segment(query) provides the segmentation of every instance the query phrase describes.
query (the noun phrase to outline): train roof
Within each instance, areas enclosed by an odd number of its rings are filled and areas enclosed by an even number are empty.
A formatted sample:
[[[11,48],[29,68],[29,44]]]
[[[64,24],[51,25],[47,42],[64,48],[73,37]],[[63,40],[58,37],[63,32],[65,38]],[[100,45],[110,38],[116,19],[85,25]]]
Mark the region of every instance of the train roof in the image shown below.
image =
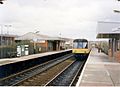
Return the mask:
[[[88,42],[88,40],[86,39],[74,39],[73,43],[74,42]]]

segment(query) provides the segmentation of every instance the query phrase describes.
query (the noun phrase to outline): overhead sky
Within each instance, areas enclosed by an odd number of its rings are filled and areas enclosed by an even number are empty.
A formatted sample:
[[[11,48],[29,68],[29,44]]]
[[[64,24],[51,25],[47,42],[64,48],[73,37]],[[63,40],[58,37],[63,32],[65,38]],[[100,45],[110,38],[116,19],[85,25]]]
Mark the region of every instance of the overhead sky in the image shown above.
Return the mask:
[[[28,32],[34,32],[38,30],[42,34],[44,34],[52,36],[57,36],[73,38],[86,38],[90,40],[94,40],[96,39],[96,35],[97,21],[120,21],[120,15],[119,13],[115,13],[114,14],[113,9],[119,9],[120,7],[120,3],[116,0],[6,0],[3,5],[0,5],[0,24],[3,25],[13,25],[7,29],[6,27],[3,27],[3,33],[6,33],[8,30],[10,34],[13,34],[22,35]]]

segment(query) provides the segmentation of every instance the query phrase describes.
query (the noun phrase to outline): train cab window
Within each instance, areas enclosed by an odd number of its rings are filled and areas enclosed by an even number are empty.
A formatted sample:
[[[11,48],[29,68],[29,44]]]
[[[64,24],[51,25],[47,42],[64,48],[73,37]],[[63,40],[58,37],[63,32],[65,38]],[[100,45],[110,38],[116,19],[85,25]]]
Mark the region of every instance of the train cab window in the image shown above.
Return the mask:
[[[74,48],[87,48],[87,42],[74,42],[73,47]]]
[[[83,42],[83,48],[87,48],[87,44],[89,44],[87,42]]]
[[[78,43],[76,42],[73,43],[73,48],[78,48]]]
[[[83,48],[83,43],[81,42],[78,43],[78,48]]]

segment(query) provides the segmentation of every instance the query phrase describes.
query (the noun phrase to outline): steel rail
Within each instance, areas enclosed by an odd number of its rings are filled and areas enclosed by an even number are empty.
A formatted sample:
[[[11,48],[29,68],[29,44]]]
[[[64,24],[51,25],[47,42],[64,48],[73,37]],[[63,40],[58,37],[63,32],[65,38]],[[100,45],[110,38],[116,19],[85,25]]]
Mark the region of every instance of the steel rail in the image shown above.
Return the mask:
[[[52,61],[52,65],[49,65],[47,64],[48,67],[45,67],[45,65],[43,65],[42,70],[39,71],[38,72],[35,71],[35,73],[33,72],[33,74],[25,78],[23,80],[21,80],[13,84],[12,84],[12,86],[15,86],[20,83],[23,82],[24,80],[26,80],[38,74],[39,74],[43,72],[46,70],[64,61],[72,56],[72,55],[68,56],[64,58],[63,56],[63,59],[60,59],[61,60],[55,59],[54,61]],[[57,61],[59,61],[57,62]],[[61,57],[62,58],[62,57]],[[54,62],[54,63],[53,62]]]
[[[75,86],[73,85],[77,77],[80,73],[85,62],[85,61],[79,61],[79,64],[78,61],[75,61],[71,63],[70,65],[65,68],[64,70],[63,70],[52,79],[45,86]],[[67,81],[67,83],[63,83],[63,84],[61,84],[63,81],[61,83],[59,81],[61,81],[61,78],[62,80],[65,80],[64,74],[65,75],[69,77],[68,75],[69,75],[69,73],[72,73],[69,71],[69,68],[71,68],[72,67],[74,68],[74,67],[77,67],[75,66],[77,62],[78,65],[77,68],[73,72],[73,74],[75,73],[75,75],[72,76],[70,76],[70,78],[68,80],[69,80],[69,82]],[[67,71],[68,75],[67,74],[65,74]],[[80,64],[80,68],[78,68]],[[75,73],[75,71],[77,72]],[[64,85],[67,84],[67,85]],[[74,65],[74,67],[73,66]],[[77,69],[79,69],[77,70]],[[56,82],[58,82],[56,83]],[[75,64],[75,65],[74,65]],[[72,71],[72,70],[71,71]],[[72,79],[72,80],[71,79]],[[60,83],[60,84],[59,83]]]
[[[30,78],[33,77],[33,76],[38,74],[53,66],[55,66],[55,65],[60,63],[60,62],[64,61],[69,58],[73,56],[72,54],[68,54],[68,55],[63,56],[55,59],[42,64],[36,66],[31,68],[18,73],[5,78],[0,80],[1,85],[0,83],[0,85],[3,86],[8,86],[6,85],[10,86],[14,86],[25,80]],[[35,71],[38,70],[37,72]],[[39,69],[40,68],[42,69]]]
[[[67,69],[74,63],[76,62],[74,61],[66,67],[59,73],[52,79],[47,83],[46,82],[45,86],[52,86],[50,85],[51,83],[52,82],[59,76]]]
[[[77,84],[75,82],[78,77],[78,76],[81,72],[85,62],[84,60],[81,65],[76,74],[71,82],[69,86],[76,86],[73,84]]]

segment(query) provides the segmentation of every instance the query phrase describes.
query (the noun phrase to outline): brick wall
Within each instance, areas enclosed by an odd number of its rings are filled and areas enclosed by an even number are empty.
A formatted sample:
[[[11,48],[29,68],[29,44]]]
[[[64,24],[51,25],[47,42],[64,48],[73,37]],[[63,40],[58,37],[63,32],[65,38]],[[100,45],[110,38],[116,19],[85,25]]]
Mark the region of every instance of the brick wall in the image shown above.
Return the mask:
[[[112,52],[110,48],[108,51],[108,56],[111,57],[112,57]]]
[[[116,53],[114,54],[117,61],[120,62],[120,51],[116,51],[118,52],[114,52]]]

